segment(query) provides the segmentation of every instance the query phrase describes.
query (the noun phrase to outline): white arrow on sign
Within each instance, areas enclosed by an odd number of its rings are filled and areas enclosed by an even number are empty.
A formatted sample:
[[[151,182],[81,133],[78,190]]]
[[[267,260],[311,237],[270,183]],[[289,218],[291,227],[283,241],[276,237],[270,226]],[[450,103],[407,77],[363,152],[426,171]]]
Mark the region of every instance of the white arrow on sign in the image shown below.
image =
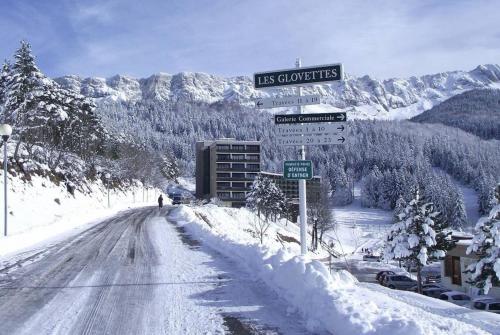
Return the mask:
[[[327,145],[344,144],[347,139],[347,126],[345,122],[339,123],[320,123],[298,124],[281,124],[275,126],[276,131],[275,133],[277,144],[286,146],[305,145]]]
[[[283,124],[275,126],[276,134],[278,136],[283,136],[292,134],[297,135],[321,134],[330,135],[345,134],[347,129],[346,122],[340,122],[338,123],[317,123],[295,124]]]
[[[266,109],[267,108],[273,108],[284,107],[299,106],[319,104],[321,103],[321,95],[305,95],[303,96],[290,96],[278,98],[264,98],[255,100],[256,108]]]

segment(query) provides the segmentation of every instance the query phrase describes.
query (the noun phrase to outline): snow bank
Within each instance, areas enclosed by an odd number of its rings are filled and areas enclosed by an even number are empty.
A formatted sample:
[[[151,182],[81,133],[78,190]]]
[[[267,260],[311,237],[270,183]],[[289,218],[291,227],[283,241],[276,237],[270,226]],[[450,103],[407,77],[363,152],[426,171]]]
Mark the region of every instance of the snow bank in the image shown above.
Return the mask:
[[[337,334],[382,334],[401,335],[456,334],[490,334],[495,333],[458,320],[460,312],[456,313],[457,318],[437,315],[369,288],[358,283],[352,275],[344,270],[331,274],[323,263],[309,257],[295,256],[299,253],[300,247],[293,243],[282,245],[276,237],[277,233],[298,236],[295,226],[273,225],[266,237],[264,245],[259,245],[256,237],[252,235],[252,225],[253,215],[245,209],[236,209],[222,208],[212,205],[199,207],[180,206],[171,213],[170,219],[174,220],[196,238],[213,248],[247,266],[249,271],[272,288],[276,292],[290,303],[290,312],[297,311],[303,315],[310,331],[327,331]],[[430,306],[433,300],[428,297]]]
[[[31,177],[31,181],[24,181],[19,178],[8,175],[8,237],[4,236],[3,220],[4,202],[4,194],[2,189],[0,196],[0,210],[2,214],[0,244],[0,256],[3,257],[11,253],[15,253],[34,246],[39,243],[55,237],[72,231],[77,228],[97,223],[107,216],[111,216],[122,210],[133,207],[156,204],[157,191],[150,189],[148,193],[148,202],[142,202],[142,188],[132,188],[125,191],[115,190],[110,190],[110,208],[108,208],[107,189],[100,181],[88,185],[88,192],[75,191],[73,196],[68,192],[64,184],[58,185],[43,177],[35,175]],[[169,202],[168,198],[164,197]]]

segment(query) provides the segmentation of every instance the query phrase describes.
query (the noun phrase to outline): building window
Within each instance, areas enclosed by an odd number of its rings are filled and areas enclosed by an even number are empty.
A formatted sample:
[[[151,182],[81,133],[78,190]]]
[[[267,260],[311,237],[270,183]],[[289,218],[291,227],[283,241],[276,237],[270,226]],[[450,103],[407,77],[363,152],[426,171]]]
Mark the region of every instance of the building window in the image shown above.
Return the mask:
[[[259,155],[247,155],[247,159],[253,161],[258,161],[260,160]]]
[[[230,155],[228,154],[217,154],[217,161],[226,161],[230,160]]]
[[[220,170],[230,169],[230,164],[228,163],[217,163],[217,169]]]
[[[462,282],[461,279],[461,274],[460,257],[458,257],[452,256],[452,277],[451,275],[452,280],[452,284],[453,284],[461,286]]]
[[[247,168],[252,171],[259,171],[260,167],[260,165],[258,164],[247,164]]]
[[[252,179],[256,178],[257,177],[257,173],[247,173],[246,176],[247,174],[247,178]]]
[[[257,145],[247,145],[247,150],[250,151],[256,152],[254,151],[259,151],[259,146]]]
[[[230,176],[230,173],[217,173],[217,178],[230,178],[231,174]]]
[[[219,151],[226,151],[230,149],[230,146],[229,145],[225,145],[219,144],[216,146],[218,152]]]
[[[245,199],[245,193],[243,192],[233,192],[233,198],[236,199]]]
[[[243,173],[233,173],[232,176],[232,178],[237,179],[243,179],[245,178],[245,174]]]
[[[447,255],[444,259],[444,276],[447,277],[451,277],[452,275],[452,256]]]
[[[243,151],[241,152],[245,151],[245,149],[244,145],[232,145],[233,152],[234,151]]]
[[[218,199],[219,198],[223,199],[226,198],[230,198],[230,192],[217,192]]]
[[[230,183],[228,182],[217,182],[217,189],[229,189],[230,187]]]
[[[238,170],[243,170],[245,167],[246,166],[242,163],[233,163],[232,166],[233,169]]]
[[[237,188],[243,188],[245,187],[245,183],[243,182],[233,182],[232,185],[232,187]]]
[[[245,160],[245,155],[243,154],[233,154],[232,157],[233,160],[236,161],[241,161]]]

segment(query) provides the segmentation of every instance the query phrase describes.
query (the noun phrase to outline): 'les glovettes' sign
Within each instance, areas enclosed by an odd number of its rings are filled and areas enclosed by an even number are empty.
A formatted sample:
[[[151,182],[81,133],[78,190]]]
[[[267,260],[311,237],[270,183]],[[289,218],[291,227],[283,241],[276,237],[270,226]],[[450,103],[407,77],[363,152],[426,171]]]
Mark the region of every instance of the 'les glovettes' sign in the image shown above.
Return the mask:
[[[254,87],[257,89],[262,88],[283,86],[296,85],[305,85],[342,80],[343,75],[342,66],[341,64],[333,64],[331,65],[326,65],[310,67],[306,67],[268,72],[256,73],[254,75]]]

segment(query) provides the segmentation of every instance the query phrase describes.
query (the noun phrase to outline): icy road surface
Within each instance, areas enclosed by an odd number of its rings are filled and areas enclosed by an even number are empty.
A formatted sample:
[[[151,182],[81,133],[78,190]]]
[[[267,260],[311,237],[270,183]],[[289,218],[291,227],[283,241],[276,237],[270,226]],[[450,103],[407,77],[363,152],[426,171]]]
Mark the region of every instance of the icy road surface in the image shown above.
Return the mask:
[[[71,238],[42,250],[35,250],[0,270],[0,325],[2,334],[242,334],[307,334],[303,320],[263,284],[256,281],[239,265],[191,239],[172,223],[167,222],[168,207],[161,210],[151,207],[123,212]]]

